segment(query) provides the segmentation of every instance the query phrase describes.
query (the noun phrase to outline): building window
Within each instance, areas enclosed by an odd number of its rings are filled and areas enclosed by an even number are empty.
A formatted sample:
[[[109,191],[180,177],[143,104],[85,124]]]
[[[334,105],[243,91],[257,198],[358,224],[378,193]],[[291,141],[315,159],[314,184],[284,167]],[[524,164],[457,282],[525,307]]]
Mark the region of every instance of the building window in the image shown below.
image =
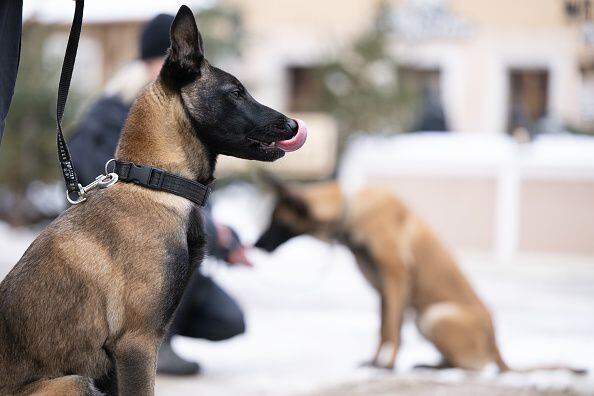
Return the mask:
[[[536,131],[537,122],[547,115],[548,101],[549,72],[545,69],[511,69],[509,72],[509,86],[508,133],[515,135],[528,133],[533,136]]]
[[[290,66],[287,70],[289,83],[289,98],[288,105],[289,111],[296,112],[303,112],[319,110],[322,91],[322,81],[317,67]]]
[[[445,112],[442,101],[441,84],[441,72],[439,69],[431,68],[400,67],[398,73],[400,88],[411,105],[411,110],[409,113],[409,119],[404,121],[407,130],[416,131],[447,131],[448,129]]]

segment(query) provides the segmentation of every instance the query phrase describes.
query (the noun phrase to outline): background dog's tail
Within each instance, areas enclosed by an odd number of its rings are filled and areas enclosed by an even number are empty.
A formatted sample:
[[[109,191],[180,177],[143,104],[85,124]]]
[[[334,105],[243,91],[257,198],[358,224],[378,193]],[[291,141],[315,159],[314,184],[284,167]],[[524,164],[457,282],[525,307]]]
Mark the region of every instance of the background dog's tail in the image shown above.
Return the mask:
[[[494,334],[491,341],[492,342],[492,346],[494,361],[498,367],[501,372],[505,372],[509,371],[521,373],[526,373],[538,371],[551,371],[566,370],[574,374],[579,375],[584,375],[588,373],[588,369],[570,367],[561,365],[547,365],[537,366],[522,368],[510,368],[507,364],[503,359],[501,355],[500,351],[496,343]]]
[[[531,373],[535,371],[552,371],[565,370],[577,375],[584,375],[588,374],[588,369],[560,365],[558,366],[552,365],[550,366],[538,366],[518,368],[506,368],[510,371],[512,371],[515,373]]]
[[[495,343],[494,343],[493,347],[494,357],[495,362],[498,367],[500,372],[504,372],[509,371],[511,370],[509,366],[507,365],[503,359],[499,350],[499,349]]]
[[[583,368],[577,368],[568,366],[558,365],[544,365],[542,366],[536,366],[524,368],[519,368],[507,369],[514,372],[523,373],[528,373],[538,371],[554,371],[565,370],[577,375],[584,375],[588,374],[588,370]]]
[[[505,372],[510,371],[520,373],[528,373],[538,371],[552,371],[565,370],[569,371],[574,374],[579,375],[585,375],[588,373],[588,369],[570,367],[561,365],[547,365],[537,366],[522,368],[510,368],[503,359],[499,350],[495,345],[494,352],[494,360],[500,371],[501,372]]]

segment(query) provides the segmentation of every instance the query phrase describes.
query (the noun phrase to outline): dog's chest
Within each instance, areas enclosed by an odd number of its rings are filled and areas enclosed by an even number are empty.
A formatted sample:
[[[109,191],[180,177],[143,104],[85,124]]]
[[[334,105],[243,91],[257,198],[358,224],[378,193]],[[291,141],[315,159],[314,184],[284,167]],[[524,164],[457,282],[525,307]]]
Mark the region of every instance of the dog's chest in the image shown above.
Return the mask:
[[[162,303],[162,311],[165,322],[169,321],[178,304],[191,276],[193,272],[197,270],[204,258],[206,246],[206,237],[204,229],[202,213],[199,209],[195,207],[188,213],[186,236],[185,241],[176,241],[169,244],[167,258],[163,268],[163,281],[160,296]]]
[[[381,290],[381,277],[378,266],[376,265],[370,252],[365,243],[356,239],[351,235],[349,234],[340,239],[351,251],[355,258],[357,265],[367,281],[377,290]]]

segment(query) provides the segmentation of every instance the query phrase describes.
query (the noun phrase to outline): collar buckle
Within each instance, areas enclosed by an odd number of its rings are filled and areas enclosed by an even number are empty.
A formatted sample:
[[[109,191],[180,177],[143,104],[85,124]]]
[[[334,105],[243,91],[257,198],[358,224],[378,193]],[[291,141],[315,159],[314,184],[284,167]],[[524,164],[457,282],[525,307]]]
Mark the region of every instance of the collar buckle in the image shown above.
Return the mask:
[[[126,179],[131,182],[138,184],[144,185],[148,187],[156,189],[160,189],[163,186],[164,174],[166,172],[158,168],[143,166],[130,163],[130,167]]]

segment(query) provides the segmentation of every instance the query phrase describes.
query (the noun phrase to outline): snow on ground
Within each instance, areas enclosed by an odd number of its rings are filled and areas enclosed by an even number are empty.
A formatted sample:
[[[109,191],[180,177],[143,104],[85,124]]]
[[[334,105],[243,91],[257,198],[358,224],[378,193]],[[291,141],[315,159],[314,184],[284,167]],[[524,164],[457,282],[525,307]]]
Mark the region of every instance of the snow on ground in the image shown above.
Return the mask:
[[[6,274],[10,269],[20,258],[37,234],[35,231],[27,229],[18,229],[10,228],[6,223],[0,222],[0,279],[3,279]]]
[[[476,375],[454,370],[423,372],[411,370],[414,364],[436,362],[437,355],[433,347],[423,340],[409,321],[404,327],[403,342],[395,373],[358,367],[359,363],[371,357],[377,338],[377,297],[360,276],[348,251],[340,246],[330,246],[308,237],[300,237],[286,244],[271,256],[254,250],[252,257],[257,264],[255,269],[231,268],[208,261],[203,268],[237,299],[245,310],[248,327],[247,334],[231,340],[215,343],[179,337],[173,340],[175,348],[187,358],[199,360],[204,368],[203,376],[190,378],[157,377],[157,395],[317,395],[386,395],[395,393],[405,395],[594,395],[594,376],[577,377],[562,371],[496,375],[492,368]],[[560,363],[587,368],[594,373],[594,258],[560,257],[524,257],[509,263],[494,262],[488,255],[467,253],[460,257],[463,268],[494,314],[500,347],[507,362],[513,367]],[[235,226],[246,241],[253,241],[262,227],[270,201],[250,188],[235,185],[215,194],[215,217]],[[4,274],[23,252],[35,233],[13,230],[0,225],[0,277]]]

